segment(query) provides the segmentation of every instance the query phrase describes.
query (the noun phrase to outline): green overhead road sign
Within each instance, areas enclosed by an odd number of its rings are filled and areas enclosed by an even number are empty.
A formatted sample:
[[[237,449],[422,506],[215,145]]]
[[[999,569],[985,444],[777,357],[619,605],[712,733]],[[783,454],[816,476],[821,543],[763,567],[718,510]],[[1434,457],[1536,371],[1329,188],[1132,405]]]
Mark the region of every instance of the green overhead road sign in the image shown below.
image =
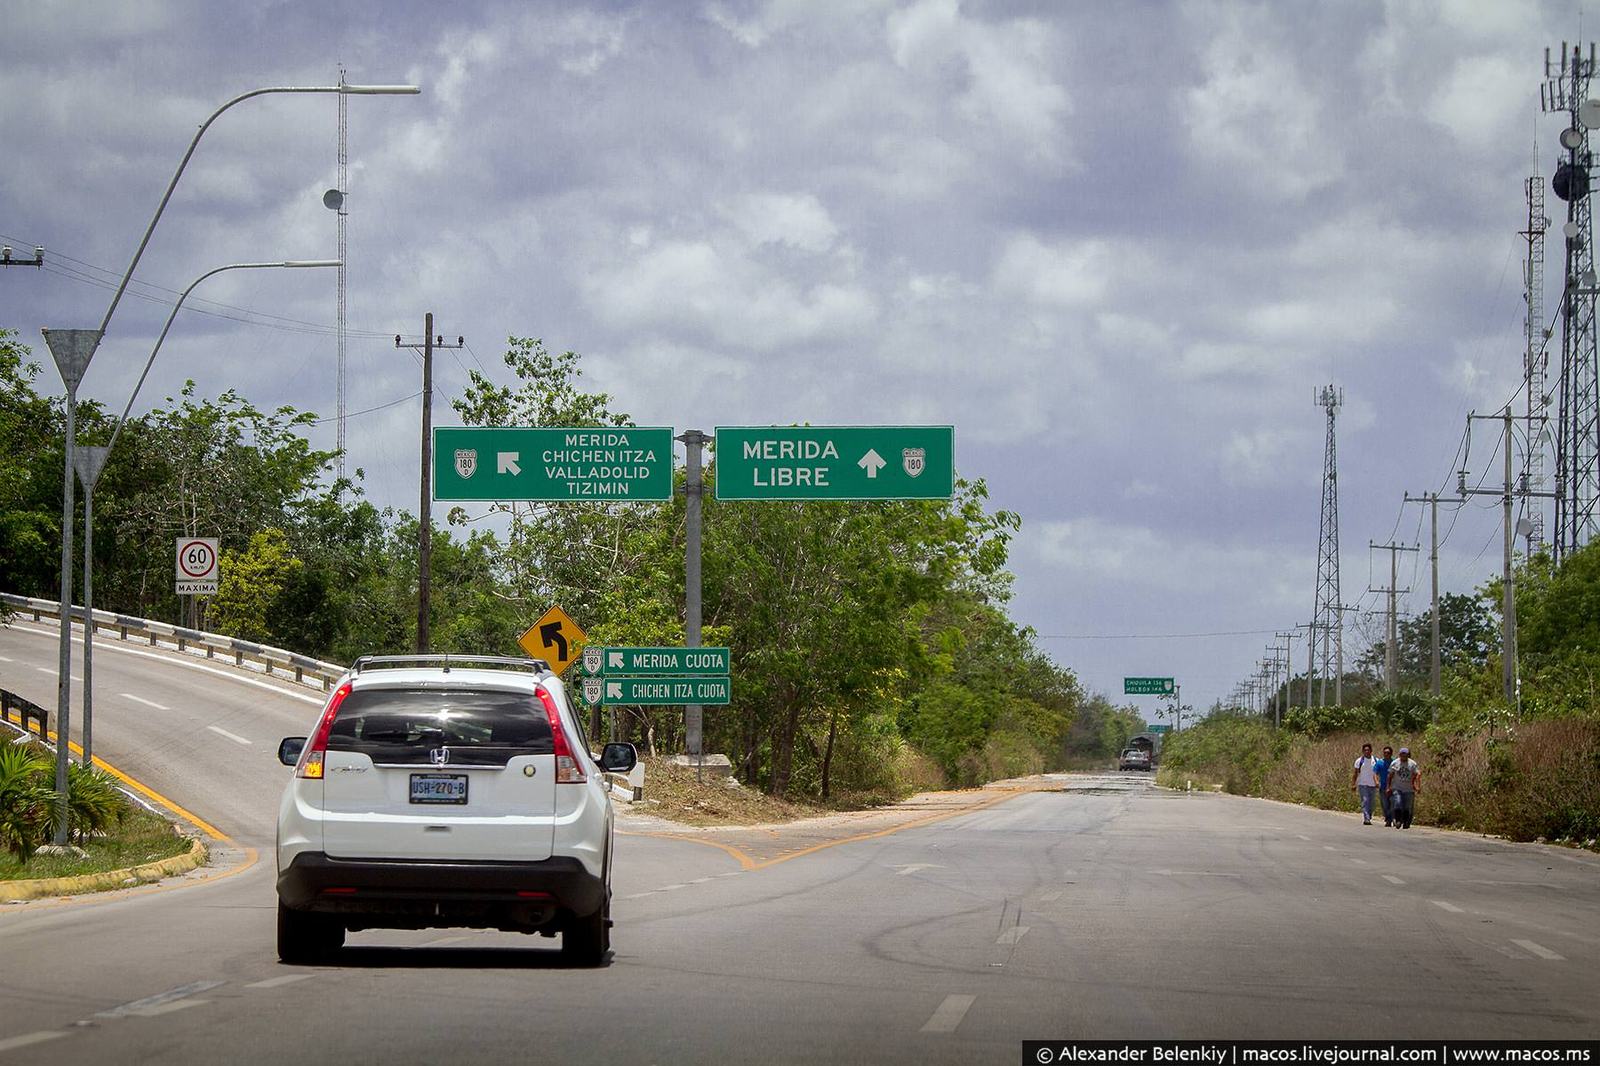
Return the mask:
[[[669,428],[438,427],[434,429],[434,499],[442,501],[664,501],[673,498],[673,431]]]
[[[1145,732],[1157,734],[1165,734],[1171,732],[1171,726],[1167,724],[1147,724]]]
[[[716,428],[716,495],[719,500],[857,500],[950,499],[954,486],[952,426],[770,426]]]
[[[644,675],[723,676],[730,674],[730,650],[725,647],[605,647],[586,649],[583,662],[585,672],[592,676]]]
[[[730,703],[731,686],[730,677],[649,677],[624,676],[585,679],[583,683],[585,698],[605,705],[648,706],[726,705]]]
[[[1173,695],[1175,691],[1175,679],[1171,677],[1124,677],[1124,693],[1130,695]]]

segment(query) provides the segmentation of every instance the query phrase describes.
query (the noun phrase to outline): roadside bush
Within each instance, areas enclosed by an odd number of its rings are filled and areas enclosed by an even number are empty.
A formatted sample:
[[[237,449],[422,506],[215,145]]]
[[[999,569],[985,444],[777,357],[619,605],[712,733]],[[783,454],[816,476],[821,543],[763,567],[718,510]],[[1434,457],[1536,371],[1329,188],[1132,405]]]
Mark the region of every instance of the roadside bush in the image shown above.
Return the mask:
[[[55,793],[48,782],[52,766],[33,746],[0,745],[0,845],[25,863],[39,846],[48,841],[51,827]]]
[[[1289,737],[1262,719],[1238,717],[1212,717],[1178,733],[1170,734],[1162,746],[1161,771],[1163,783],[1171,783],[1186,777],[1221,785],[1226,791],[1244,795],[1260,795],[1264,778],[1287,747]]]
[[[128,811],[129,804],[111,776],[100,770],[73,763],[68,767],[69,801],[69,834],[80,843],[95,835],[103,834],[120,823]]]

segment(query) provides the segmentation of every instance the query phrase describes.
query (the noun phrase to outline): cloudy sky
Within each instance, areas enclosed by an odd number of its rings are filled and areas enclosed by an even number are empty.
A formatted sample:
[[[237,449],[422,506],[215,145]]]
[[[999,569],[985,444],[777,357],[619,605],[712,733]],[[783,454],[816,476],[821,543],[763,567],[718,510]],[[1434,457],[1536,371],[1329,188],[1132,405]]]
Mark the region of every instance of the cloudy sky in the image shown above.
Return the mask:
[[[45,245],[47,269],[0,272],[0,322],[37,341],[39,327],[94,327],[196,125],[226,98],[258,86],[357,82],[421,84],[422,96],[350,99],[349,410],[350,458],[375,502],[415,508],[417,400],[419,365],[392,337],[420,333],[425,310],[469,348],[437,357],[438,386],[448,397],[474,368],[506,381],[500,358],[508,334],[582,352],[588,380],[644,425],[953,423],[962,475],[988,481],[995,504],[1020,512],[1015,615],[1091,687],[1119,695],[1124,674],[1174,674],[1202,707],[1252,671],[1273,631],[1307,621],[1312,611],[1324,422],[1312,394],[1330,381],[1344,388],[1339,444],[1344,599],[1370,610],[1388,564],[1367,542],[1428,536],[1403,494],[1453,487],[1465,414],[1502,407],[1520,383],[1526,176],[1552,171],[1561,121],[1538,113],[1544,49],[1583,33],[1580,4],[1491,2],[1293,3],[809,0],[654,3],[43,3],[8,4],[0,55],[0,235],[20,250]],[[119,410],[175,295],[200,273],[226,262],[334,257],[336,219],[319,201],[336,176],[336,99],[277,95],[240,104],[201,141],[83,388]],[[158,403],[192,377],[209,396],[231,386],[257,402],[335,413],[334,271],[249,271],[214,278],[176,324],[139,406]],[[1445,516],[1444,587],[1466,590],[1499,569],[1496,500]],[[1426,561],[1401,569],[1407,611],[1426,609]],[[1490,468],[1493,442],[1481,428],[1467,460],[1474,482]],[[1549,292],[1558,290],[1559,250],[1552,241]]]

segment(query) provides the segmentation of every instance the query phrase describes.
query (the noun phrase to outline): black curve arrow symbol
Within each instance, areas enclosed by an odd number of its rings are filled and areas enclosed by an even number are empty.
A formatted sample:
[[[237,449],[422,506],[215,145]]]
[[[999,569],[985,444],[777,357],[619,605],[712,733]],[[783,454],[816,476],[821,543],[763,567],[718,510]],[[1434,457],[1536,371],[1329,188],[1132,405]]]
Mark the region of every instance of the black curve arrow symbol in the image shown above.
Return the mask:
[[[557,658],[564,661],[567,657],[568,643],[561,631],[561,622],[550,622],[540,627],[540,634],[543,646],[548,648],[553,646],[557,648]]]

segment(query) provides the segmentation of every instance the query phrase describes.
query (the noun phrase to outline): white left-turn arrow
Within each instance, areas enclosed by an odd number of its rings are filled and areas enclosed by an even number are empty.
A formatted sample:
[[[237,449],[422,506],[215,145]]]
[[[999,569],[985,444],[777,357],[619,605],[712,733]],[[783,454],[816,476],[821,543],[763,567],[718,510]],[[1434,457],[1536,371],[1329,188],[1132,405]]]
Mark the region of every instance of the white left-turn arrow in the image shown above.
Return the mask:
[[[497,473],[504,474],[520,475],[521,470],[518,464],[520,452],[498,452],[497,457]]]

